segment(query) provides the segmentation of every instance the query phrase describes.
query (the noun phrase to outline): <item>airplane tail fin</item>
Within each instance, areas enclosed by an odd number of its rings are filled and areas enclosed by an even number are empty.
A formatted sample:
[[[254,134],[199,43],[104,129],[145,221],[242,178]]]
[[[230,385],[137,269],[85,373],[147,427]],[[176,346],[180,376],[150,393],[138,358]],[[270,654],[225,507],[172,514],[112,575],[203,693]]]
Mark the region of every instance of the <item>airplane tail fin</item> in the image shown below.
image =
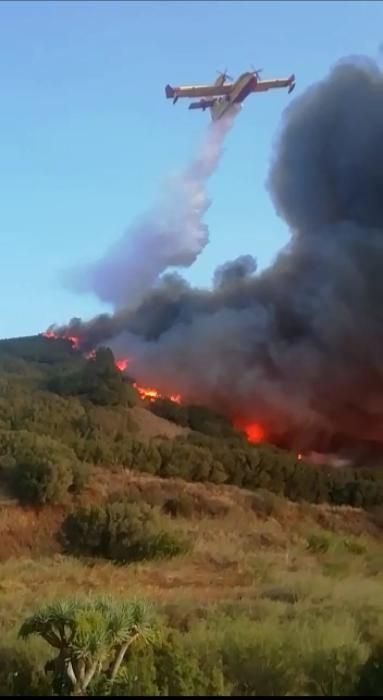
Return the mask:
[[[289,78],[290,85],[288,90],[288,94],[289,94],[294,90],[295,86],[295,76],[293,73]]]
[[[168,83],[165,88],[165,93],[167,98],[171,98],[175,96],[174,95],[175,91],[173,87],[171,87]]]

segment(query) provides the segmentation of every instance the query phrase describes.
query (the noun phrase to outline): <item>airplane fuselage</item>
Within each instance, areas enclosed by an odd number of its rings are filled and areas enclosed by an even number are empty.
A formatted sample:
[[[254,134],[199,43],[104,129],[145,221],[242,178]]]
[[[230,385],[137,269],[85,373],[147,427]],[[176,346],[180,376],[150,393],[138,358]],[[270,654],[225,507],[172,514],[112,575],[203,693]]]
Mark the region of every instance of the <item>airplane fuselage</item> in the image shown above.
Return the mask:
[[[230,86],[231,92],[227,95],[223,97],[219,97],[214,105],[211,109],[212,115],[212,119],[216,120],[220,118],[232,108],[236,104],[240,104],[255,90],[257,82],[256,78],[250,73],[243,73],[235,83]]]

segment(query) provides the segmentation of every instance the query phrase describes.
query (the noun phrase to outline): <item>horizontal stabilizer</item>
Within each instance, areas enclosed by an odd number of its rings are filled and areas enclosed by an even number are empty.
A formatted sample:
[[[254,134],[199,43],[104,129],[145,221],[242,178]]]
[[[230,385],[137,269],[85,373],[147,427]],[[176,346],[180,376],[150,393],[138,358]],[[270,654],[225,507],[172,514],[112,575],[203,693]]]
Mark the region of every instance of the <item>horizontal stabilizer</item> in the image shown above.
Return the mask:
[[[215,100],[201,100],[198,102],[194,102],[189,105],[189,109],[200,109],[204,110],[211,107],[215,104]]]

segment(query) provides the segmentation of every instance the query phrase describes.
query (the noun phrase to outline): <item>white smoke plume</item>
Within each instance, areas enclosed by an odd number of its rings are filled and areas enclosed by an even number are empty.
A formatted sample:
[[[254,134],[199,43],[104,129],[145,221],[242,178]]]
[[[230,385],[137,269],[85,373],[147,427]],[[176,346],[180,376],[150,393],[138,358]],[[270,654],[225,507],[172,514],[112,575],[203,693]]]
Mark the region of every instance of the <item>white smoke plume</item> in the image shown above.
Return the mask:
[[[202,219],[210,205],[206,190],[206,182],[216,169],[223,151],[223,145],[225,137],[233,125],[238,110],[234,110],[225,117],[210,123],[206,136],[200,147],[196,157],[186,169],[175,176],[166,180],[156,204],[127,229],[123,236],[109,248],[105,256],[96,262],[76,269],[67,276],[67,284],[76,291],[93,292],[103,301],[112,303],[115,309],[135,307],[144,295],[157,281],[163,272],[170,267],[190,267],[209,241],[209,231]]]

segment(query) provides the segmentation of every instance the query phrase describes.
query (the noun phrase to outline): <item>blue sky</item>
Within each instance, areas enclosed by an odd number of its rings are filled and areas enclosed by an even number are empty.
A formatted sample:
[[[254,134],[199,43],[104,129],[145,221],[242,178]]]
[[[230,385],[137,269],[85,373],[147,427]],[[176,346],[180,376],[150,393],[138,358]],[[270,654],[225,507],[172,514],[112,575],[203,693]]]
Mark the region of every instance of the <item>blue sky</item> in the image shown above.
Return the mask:
[[[383,19],[383,4],[376,2],[115,2],[4,2],[0,2],[0,229],[1,251],[0,297],[0,337],[41,332],[52,322],[64,323],[74,316],[88,317],[106,308],[90,296],[76,296],[61,286],[60,271],[79,263],[97,259],[155,199],[162,177],[186,164],[203,135],[209,119],[208,113],[190,112],[181,100],[174,106],[164,98],[164,84],[208,83],[225,67],[233,77],[252,66],[263,69],[262,78],[296,75],[297,88],[291,97],[284,91],[249,97],[226,143],[224,158],[208,186],[212,204],[206,218],[210,230],[211,242],[187,276],[193,283],[207,285],[217,264],[245,253],[253,254],[264,267],[288,238],[286,226],[275,213],[265,186],[273,145],[285,107],[294,96],[325,75],[338,58],[364,53],[380,61]]]

